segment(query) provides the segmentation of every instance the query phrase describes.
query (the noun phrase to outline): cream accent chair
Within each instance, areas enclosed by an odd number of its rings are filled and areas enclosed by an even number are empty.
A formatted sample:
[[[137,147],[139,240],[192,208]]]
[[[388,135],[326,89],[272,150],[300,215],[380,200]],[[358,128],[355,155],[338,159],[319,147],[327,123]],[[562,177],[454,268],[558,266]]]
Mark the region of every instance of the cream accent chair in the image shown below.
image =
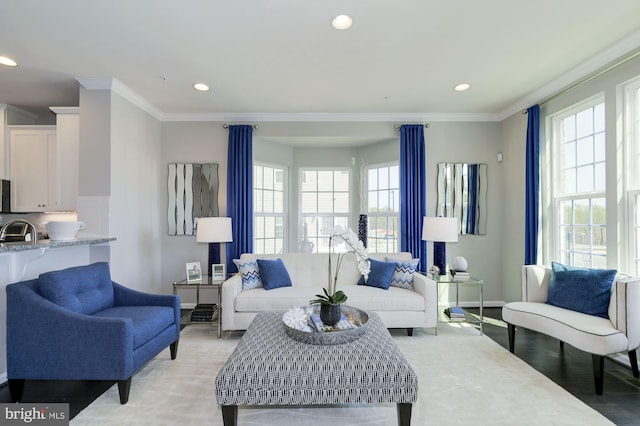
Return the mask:
[[[618,277],[614,280],[608,312],[609,319],[594,316],[546,304],[551,269],[543,266],[528,265],[522,267],[522,302],[513,302],[505,304],[502,310],[502,318],[508,325],[509,350],[514,353],[516,327],[522,327],[559,339],[561,350],[565,342],[581,350],[592,354],[596,394],[600,395],[603,391],[604,356],[627,351],[634,377],[639,378],[636,350],[640,345],[640,277]]]

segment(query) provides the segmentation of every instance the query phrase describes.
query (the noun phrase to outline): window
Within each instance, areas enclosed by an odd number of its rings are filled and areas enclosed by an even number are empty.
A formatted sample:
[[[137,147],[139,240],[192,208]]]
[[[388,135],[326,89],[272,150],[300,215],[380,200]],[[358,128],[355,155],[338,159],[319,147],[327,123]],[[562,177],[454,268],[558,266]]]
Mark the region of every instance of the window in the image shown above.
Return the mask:
[[[607,268],[606,198],[605,151],[605,114],[603,98],[597,98],[551,118],[552,125],[553,169],[553,202],[555,225],[552,230],[555,245],[554,256],[557,261],[574,266],[598,268]]]
[[[302,169],[300,180],[300,194],[301,212],[304,234],[301,239],[305,237],[313,243],[316,252],[329,252],[327,230],[338,225],[348,228],[349,224],[350,196],[349,192],[350,182],[350,174],[348,169]]]
[[[392,165],[379,165],[368,167],[367,176],[367,213],[368,217],[367,238],[367,247],[370,253],[391,253],[398,252],[399,232],[400,193],[399,186],[399,167],[396,163]]]
[[[285,252],[285,196],[287,192],[286,183],[286,171],[285,167],[254,164],[254,183],[253,187],[254,199],[254,252],[261,254],[276,254]]]
[[[630,243],[633,265],[635,275],[640,273],[640,159],[640,79],[636,79],[625,86],[624,95],[624,113],[626,125],[625,132],[625,140],[628,162],[626,169],[628,172],[627,178],[628,186],[628,197],[631,209],[629,228],[633,232],[630,232]]]

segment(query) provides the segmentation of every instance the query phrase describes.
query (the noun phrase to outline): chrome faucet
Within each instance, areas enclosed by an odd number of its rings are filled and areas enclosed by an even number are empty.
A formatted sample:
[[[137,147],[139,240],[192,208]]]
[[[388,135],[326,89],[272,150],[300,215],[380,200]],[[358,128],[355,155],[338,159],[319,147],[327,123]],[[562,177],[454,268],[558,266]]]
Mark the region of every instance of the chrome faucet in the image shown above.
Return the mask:
[[[6,236],[6,230],[10,225],[18,223],[23,223],[29,227],[30,235],[30,240],[32,244],[37,244],[38,234],[37,230],[35,225],[28,221],[23,219],[15,219],[3,224],[0,228],[0,241],[4,240]]]

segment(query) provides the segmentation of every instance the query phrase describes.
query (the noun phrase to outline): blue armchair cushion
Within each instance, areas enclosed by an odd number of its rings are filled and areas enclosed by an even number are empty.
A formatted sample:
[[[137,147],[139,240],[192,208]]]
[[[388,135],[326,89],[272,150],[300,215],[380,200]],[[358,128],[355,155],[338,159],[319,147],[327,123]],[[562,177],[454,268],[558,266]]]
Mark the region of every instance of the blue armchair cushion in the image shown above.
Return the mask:
[[[552,275],[549,283],[548,304],[604,318],[609,318],[608,313],[612,286],[617,270],[580,268],[552,262]]]
[[[74,312],[89,315],[114,306],[114,291],[107,262],[99,262],[93,264],[69,268],[63,270],[44,273],[39,276],[39,290],[42,296],[59,306]]]
[[[92,315],[95,317],[125,319],[131,320],[133,333],[133,348],[134,350],[152,339],[168,327],[175,323],[174,312],[174,308],[163,306],[119,306],[117,307],[109,308]]]
[[[370,266],[370,272],[366,281],[364,276],[361,277],[357,284],[380,288],[388,291],[392,277],[396,267],[396,262],[385,262],[369,258]]]
[[[292,286],[290,276],[281,258],[276,259],[257,259],[257,261],[265,290],[270,290],[275,288]]]

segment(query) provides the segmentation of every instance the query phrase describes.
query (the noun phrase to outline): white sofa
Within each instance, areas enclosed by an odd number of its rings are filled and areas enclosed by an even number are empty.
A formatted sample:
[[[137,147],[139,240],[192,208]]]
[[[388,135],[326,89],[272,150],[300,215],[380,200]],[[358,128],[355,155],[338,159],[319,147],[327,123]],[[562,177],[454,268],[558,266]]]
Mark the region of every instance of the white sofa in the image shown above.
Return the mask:
[[[550,268],[534,265],[529,265],[522,268],[522,302],[513,302],[505,304],[502,310],[502,318],[508,325],[508,332],[510,351],[514,353],[516,327],[526,328],[559,339],[561,349],[565,342],[581,350],[592,354],[595,385],[597,394],[602,394],[603,380],[604,356],[624,352],[628,353],[634,377],[639,378],[636,350],[640,345],[640,278],[617,277],[613,284],[607,319],[546,304],[551,272]]]
[[[260,288],[243,291],[241,275],[237,273],[222,284],[222,330],[246,330],[257,313],[264,311],[283,311],[295,306],[306,306],[328,284],[328,254],[293,253],[273,255],[241,254],[241,260],[246,261],[258,259],[282,259],[291,278],[293,286],[267,290]],[[410,336],[414,327],[435,328],[437,324],[437,288],[435,282],[422,274],[415,273],[413,277],[414,291],[391,286],[388,290],[357,284],[360,274],[357,268],[356,258],[353,252],[345,255],[338,277],[337,289],[344,291],[348,298],[346,304],[363,310],[376,312],[381,318],[387,328],[406,328]],[[396,259],[411,259],[411,253],[402,253],[382,254],[370,254],[370,258],[384,260],[387,256]]]

